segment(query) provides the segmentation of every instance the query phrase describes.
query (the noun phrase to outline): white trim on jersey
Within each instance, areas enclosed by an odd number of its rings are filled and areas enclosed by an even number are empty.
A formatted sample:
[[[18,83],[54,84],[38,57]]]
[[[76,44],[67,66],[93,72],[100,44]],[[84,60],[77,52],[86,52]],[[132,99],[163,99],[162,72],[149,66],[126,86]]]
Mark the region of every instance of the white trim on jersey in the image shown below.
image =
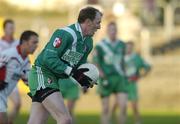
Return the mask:
[[[70,27],[66,27],[64,28],[60,28],[60,30],[63,30],[69,33],[70,33],[73,38],[72,51],[76,51],[77,42],[77,38],[76,34],[73,29],[69,28]]]
[[[107,58],[113,58],[114,54],[112,50],[108,47],[107,43],[109,42],[105,40],[104,40],[102,41],[98,44],[101,48],[102,48],[106,55],[107,56],[109,57]],[[121,68],[120,66],[120,62],[116,63],[114,62],[112,63],[116,70],[120,75],[124,75],[124,73]]]

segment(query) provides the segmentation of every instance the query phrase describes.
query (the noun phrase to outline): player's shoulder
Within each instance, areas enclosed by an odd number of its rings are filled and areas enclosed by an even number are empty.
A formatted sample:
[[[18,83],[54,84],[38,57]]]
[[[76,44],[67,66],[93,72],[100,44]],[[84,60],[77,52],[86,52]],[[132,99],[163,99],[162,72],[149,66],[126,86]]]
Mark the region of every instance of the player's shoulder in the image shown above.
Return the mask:
[[[7,49],[6,49],[2,51],[2,54],[10,56],[12,56],[16,55],[17,51],[16,47],[12,47]]]
[[[69,34],[75,33],[76,32],[75,28],[75,24],[71,24],[73,25],[70,25],[63,27],[57,29],[57,31]]]
[[[123,40],[119,39],[117,40],[119,45],[121,45],[125,46],[126,44]]]
[[[138,53],[134,52],[133,55],[134,58],[137,59],[142,59],[142,56]]]
[[[74,33],[72,29],[67,26],[68,27],[65,27],[59,28],[54,31],[53,35],[56,36],[63,38],[65,38],[72,39],[75,33]]]
[[[20,41],[18,40],[14,40],[12,45],[15,47],[19,45],[20,43]]]
[[[96,45],[98,47],[99,47],[104,44],[105,44],[106,40],[106,38],[104,38],[100,40]]]
[[[8,48],[2,51],[2,53],[10,54],[14,55],[13,54],[17,53],[17,51],[16,47],[10,47],[12,48]]]
[[[3,39],[0,39],[0,45],[2,46],[3,44],[3,46],[7,45],[7,41],[6,43]]]

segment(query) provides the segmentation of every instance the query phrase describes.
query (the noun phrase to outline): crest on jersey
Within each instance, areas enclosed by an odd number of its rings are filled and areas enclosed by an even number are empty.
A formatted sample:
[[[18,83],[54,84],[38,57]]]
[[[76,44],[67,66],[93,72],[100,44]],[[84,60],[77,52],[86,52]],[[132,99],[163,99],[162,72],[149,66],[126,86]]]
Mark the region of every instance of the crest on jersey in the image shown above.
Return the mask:
[[[61,43],[62,43],[62,39],[58,37],[56,37],[53,43],[53,46],[56,48],[60,47]]]

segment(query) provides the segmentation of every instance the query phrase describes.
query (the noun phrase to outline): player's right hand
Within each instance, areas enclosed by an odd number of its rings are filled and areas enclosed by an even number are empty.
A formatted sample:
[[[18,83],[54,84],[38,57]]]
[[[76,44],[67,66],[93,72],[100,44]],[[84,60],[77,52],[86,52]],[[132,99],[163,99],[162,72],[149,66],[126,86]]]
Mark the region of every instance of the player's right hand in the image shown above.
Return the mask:
[[[92,87],[91,81],[93,80],[91,79],[83,73],[85,73],[86,72],[90,70],[87,68],[81,68],[79,69],[73,69],[72,72],[71,76],[83,87],[88,87],[86,88]]]

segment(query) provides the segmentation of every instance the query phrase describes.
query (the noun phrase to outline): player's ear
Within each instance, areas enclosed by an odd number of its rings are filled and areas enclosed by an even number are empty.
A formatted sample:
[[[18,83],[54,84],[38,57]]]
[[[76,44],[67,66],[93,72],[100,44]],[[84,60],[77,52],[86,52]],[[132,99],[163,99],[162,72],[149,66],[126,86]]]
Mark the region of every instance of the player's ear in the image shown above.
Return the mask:
[[[90,19],[86,19],[85,22],[88,26],[91,25],[92,21]]]

